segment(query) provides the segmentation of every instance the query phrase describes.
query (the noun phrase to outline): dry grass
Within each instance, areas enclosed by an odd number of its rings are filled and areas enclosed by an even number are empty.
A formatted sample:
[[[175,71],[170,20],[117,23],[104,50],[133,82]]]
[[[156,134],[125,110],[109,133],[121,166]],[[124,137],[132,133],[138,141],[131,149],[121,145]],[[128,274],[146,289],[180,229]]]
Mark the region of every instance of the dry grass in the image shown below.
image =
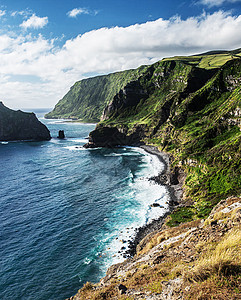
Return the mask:
[[[167,228],[148,236],[140,249],[141,249],[137,255],[139,261],[130,268],[126,273],[111,279],[107,286],[93,285],[87,282],[79,292],[76,300],[131,300],[136,298],[131,293],[128,295],[120,295],[118,291],[118,287],[120,283],[124,284],[130,291],[138,291],[156,293],[161,293],[165,287],[165,283],[182,276],[184,280],[181,287],[184,299],[197,300],[241,300],[241,233],[240,218],[241,212],[240,207],[226,214],[221,213],[222,208],[213,214],[211,220],[221,220],[228,215],[228,220],[226,225],[222,224],[211,226],[199,226],[201,221],[194,221],[182,224],[174,228]],[[141,254],[146,254],[148,250],[165,241],[158,251],[158,256],[153,260],[144,261],[139,260]],[[176,237],[185,232],[187,232],[192,228],[197,228],[185,237],[185,243],[182,243],[182,238],[164,247],[164,245],[171,237]],[[229,231],[224,235],[225,230]],[[231,199],[231,205],[234,199]]]
[[[150,238],[145,240],[145,245],[142,245],[142,249],[138,251],[137,255],[141,255],[146,253],[157,245],[164,241],[179,235],[190,230],[190,228],[196,227],[200,225],[200,220],[194,220],[196,221],[187,222],[180,225],[176,227],[166,229],[159,232],[153,236],[149,236],[149,237]]]
[[[230,218],[232,220],[234,219],[239,215],[241,214],[241,208],[239,207],[236,208],[228,212],[223,212],[224,207],[220,207],[218,211],[212,215],[212,217],[207,218],[204,223],[204,227],[208,226],[212,223],[210,222],[222,220],[223,223],[227,222]],[[236,202],[237,198],[232,198],[230,199],[229,200],[229,204],[225,206],[227,207],[231,205]]]
[[[232,276],[226,277],[213,276],[206,281],[192,284],[192,285],[188,291],[184,291],[184,299],[193,300],[241,300],[241,276],[237,277]]]
[[[192,282],[204,281],[205,280],[213,275],[225,275],[237,274],[241,272],[241,231],[239,228],[228,233],[217,245],[214,250],[209,251],[205,256],[200,258],[199,260],[194,266],[191,271],[189,271],[184,274],[184,278],[189,281]]]

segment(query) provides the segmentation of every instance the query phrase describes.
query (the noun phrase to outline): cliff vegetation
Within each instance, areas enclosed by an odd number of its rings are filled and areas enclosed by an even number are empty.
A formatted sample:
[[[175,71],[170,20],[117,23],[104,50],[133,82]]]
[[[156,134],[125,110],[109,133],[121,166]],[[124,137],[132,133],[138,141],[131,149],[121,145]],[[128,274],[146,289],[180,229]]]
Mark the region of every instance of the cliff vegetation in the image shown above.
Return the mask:
[[[115,73],[107,75],[99,76],[93,78],[85,79],[75,83],[71,88],[69,92],[57,103],[53,111],[45,115],[45,118],[53,119],[58,118],[63,118],[77,120],[84,122],[98,122],[106,105],[110,102],[116,93],[121,89],[130,81],[134,80],[140,76],[145,69],[145,67],[141,67],[134,70],[129,70]]]

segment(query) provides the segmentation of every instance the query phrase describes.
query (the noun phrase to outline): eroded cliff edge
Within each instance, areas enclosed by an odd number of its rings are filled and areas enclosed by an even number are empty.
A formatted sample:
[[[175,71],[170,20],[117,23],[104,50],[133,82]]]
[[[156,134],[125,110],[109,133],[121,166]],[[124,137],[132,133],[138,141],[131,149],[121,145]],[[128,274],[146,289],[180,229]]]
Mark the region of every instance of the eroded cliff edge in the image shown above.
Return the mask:
[[[5,141],[26,140],[37,141],[50,140],[51,138],[50,133],[46,126],[40,122],[37,118],[34,113],[26,113],[19,110],[15,111],[8,108],[0,101],[0,141]]]

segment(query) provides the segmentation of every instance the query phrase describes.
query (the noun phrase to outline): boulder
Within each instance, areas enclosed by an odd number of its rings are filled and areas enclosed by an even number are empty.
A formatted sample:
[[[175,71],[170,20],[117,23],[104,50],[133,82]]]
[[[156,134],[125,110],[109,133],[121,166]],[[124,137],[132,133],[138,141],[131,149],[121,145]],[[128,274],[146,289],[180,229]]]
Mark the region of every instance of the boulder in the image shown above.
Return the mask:
[[[89,142],[83,146],[86,148],[92,148],[101,147],[110,148],[118,146],[133,145],[137,146],[143,144],[141,140],[144,134],[143,133],[143,128],[137,126],[133,132],[129,135],[126,134],[115,127],[106,127],[98,126],[94,131],[90,132],[89,137]]]
[[[122,284],[121,283],[118,287],[119,294],[121,295],[126,294],[127,288],[127,287]]]

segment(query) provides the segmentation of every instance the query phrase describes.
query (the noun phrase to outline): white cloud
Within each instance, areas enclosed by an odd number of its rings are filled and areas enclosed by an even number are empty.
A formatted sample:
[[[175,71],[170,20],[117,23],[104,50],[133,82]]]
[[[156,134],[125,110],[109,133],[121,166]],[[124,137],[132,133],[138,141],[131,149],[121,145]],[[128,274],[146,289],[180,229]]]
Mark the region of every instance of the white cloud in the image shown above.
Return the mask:
[[[234,3],[241,2],[241,0],[201,0],[198,2],[204,5],[208,5],[206,6],[211,7],[217,6],[217,7],[222,5],[226,3]]]
[[[88,9],[84,8],[75,8],[73,9],[67,13],[68,16],[74,18],[75,18],[79,15],[84,14],[90,14],[90,11]]]
[[[8,35],[0,35],[0,99],[11,107],[45,107],[54,106],[57,102],[69,89],[74,82],[83,78],[89,73],[96,74],[102,74],[137,67],[143,64],[149,64],[168,56],[179,55],[187,55],[212,50],[241,48],[241,16],[236,16],[220,11],[213,14],[203,14],[198,17],[194,17],[183,20],[179,16],[166,20],[161,18],[155,21],[125,27],[103,28],[91,31],[66,41],[62,48],[57,47],[54,40],[47,40],[42,36],[22,35],[15,37]],[[17,79],[22,76],[26,83]]]
[[[47,26],[48,21],[48,17],[39,17],[34,14],[32,16],[21,24],[20,25],[23,29],[34,28],[34,29],[43,28],[46,24]]]
[[[6,11],[4,10],[0,10],[0,17],[4,16],[6,13]]]
[[[31,14],[29,10],[24,10],[26,11],[12,11],[10,15],[13,17],[17,16],[18,15],[22,16],[26,16],[30,14]]]

